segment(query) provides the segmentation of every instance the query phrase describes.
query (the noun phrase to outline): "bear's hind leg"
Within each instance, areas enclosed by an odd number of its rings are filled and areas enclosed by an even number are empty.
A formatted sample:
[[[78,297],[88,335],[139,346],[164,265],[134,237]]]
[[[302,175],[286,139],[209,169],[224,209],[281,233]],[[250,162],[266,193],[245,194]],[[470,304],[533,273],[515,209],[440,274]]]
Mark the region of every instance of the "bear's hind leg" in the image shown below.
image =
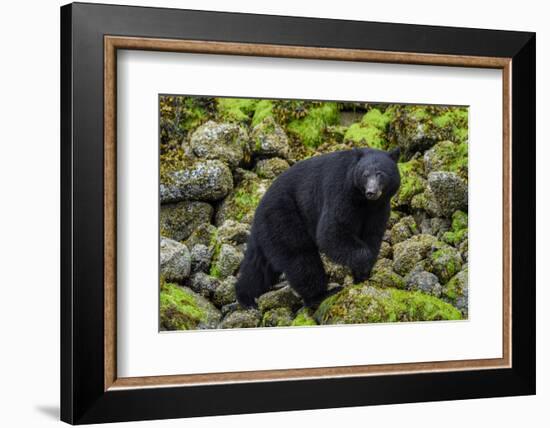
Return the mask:
[[[329,294],[327,290],[327,280],[323,265],[319,254],[317,250],[300,253],[293,256],[291,260],[288,260],[285,271],[285,275],[293,289],[302,297],[305,306],[310,307],[315,307]]]

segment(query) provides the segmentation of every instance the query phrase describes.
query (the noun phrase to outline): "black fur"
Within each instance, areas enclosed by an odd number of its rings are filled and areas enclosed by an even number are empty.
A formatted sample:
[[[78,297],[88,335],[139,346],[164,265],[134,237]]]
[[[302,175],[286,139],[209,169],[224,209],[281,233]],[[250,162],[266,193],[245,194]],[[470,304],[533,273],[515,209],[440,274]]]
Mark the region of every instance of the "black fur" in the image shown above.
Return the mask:
[[[270,290],[283,272],[291,286],[303,298],[305,306],[315,306],[327,296],[327,279],[320,257],[320,251],[337,263],[347,266],[351,269],[356,283],[367,279],[378,254],[390,211],[390,199],[398,190],[400,183],[396,162],[400,151],[387,152],[371,149],[356,149],[317,156],[297,163],[278,177],[269,188],[256,210],[244,260],[241,265],[236,290],[239,303],[246,307],[253,307],[258,296]]]

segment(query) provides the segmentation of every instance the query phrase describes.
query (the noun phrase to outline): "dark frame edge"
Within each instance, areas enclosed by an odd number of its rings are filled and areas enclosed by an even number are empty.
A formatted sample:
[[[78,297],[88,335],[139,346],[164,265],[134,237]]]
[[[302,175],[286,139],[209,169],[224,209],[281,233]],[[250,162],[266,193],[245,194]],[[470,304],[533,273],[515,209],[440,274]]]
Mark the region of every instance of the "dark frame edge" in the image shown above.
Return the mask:
[[[61,162],[60,183],[61,187],[60,202],[60,222],[61,237],[60,248],[61,252],[60,263],[61,293],[60,310],[61,333],[60,342],[60,371],[61,375],[60,396],[60,420],[71,424],[75,423],[74,415],[73,362],[73,304],[72,271],[72,166],[72,102],[73,98],[72,53],[72,4],[61,6],[60,13],[61,30],[60,35],[60,123],[61,144],[60,151]]]

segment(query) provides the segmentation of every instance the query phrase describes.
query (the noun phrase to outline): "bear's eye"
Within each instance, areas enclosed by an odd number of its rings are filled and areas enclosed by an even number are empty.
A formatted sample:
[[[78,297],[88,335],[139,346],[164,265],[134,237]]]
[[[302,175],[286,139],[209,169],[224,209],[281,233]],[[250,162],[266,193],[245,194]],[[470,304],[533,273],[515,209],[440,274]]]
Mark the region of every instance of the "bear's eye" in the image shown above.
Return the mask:
[[[384,174],[382,172],[378,171],[377,170],[376,175],[377,178],[381,178]]]

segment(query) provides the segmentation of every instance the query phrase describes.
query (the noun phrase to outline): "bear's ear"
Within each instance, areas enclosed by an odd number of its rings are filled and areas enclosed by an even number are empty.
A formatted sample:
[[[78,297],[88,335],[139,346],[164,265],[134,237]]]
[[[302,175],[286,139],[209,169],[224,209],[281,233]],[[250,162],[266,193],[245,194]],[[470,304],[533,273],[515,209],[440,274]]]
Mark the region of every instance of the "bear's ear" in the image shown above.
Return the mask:
[[[400,149],[399,147],[394,149],[389,152],[388,153],[388,154],[392,160],[394,160],[396,163],[399,159],[400,153]]]

